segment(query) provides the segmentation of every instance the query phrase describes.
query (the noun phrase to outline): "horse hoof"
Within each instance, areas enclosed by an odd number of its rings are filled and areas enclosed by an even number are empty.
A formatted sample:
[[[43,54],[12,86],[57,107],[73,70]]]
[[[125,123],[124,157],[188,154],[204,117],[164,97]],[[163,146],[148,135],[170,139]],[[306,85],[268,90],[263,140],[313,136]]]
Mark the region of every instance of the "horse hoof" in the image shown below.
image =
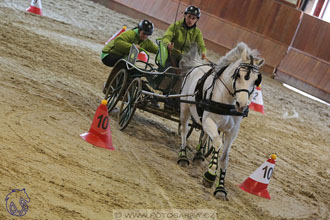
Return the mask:
[[[195,153],[193,160],[193,162],[199,165],[205,160],[205,159],[202,154],[201,152],[196,152],[198,153]]]
[[[203,185],[207,188],[211,188],[213,185],[215,181],[216,177],[216,175],[210,174],[208,171],[204,173],[203,178]]]
[[[185,167],[189,166],[189,162],[190,163],[188,159],[186,158],[179,158],[177,162],[179,166],[184,167]]]
[[[209,182],[203,178],[203,186],[207,188],[211,188],[213,186],[213,182]]]
[[[218,192],[220,193],[217,193],[214,195],[216,199],[218,199],[224,201],[228,201],[228,199],[226,195],[222,193]]]
[[[224,201],[228,201],[227,194],[227,192],[225,188],[220,186],[219,186],[215,189],[214,193],[214,197],[215,195],[216,199],[219,199]]]

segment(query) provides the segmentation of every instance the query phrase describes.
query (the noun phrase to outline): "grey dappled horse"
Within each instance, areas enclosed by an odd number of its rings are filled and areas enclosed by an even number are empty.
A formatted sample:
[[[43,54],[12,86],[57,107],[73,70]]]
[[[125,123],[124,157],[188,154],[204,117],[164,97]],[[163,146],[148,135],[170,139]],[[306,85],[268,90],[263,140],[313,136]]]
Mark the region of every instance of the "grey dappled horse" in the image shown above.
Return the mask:
[[[200,124],[207,135],[204,135],[204,139],[210,137],[214,147],[211,160],[206,171],[203,176],[203,185],[211,188],[217,177],[218,163],[220,163],[219,180],[214,193],[217,198],[227,199],[227,192],[224,186],[224,182],[230,148],[238,133],[243,116],[247,116],[248,106],[252,98],[255,87],[261,83],[261,75],[258,70],[265,61],[261,58],[257,57],[258,51],[250,49],[245,43],[241,42],[224,56],[220,58],[218,64],[212,66],[208,65],[199,65],[203,62],[196,46],[193,46],[183,57],[180,63],[180,67],[184,70],[190,69],[186,73],[182,88],[182,94],[197,94],[194,96],[190,96],[181,98],[180,126],[181,138],[181,145],[178,162],[182,166],[189,164],[186,154],[186,137],[188,130],[188,123],[191,117]],[[198,159],[205,160],[199,150],[196,154]],[[219,160],[219,152],[223,144],[223,152]],[[219,135],[222,131],[222,136]]]

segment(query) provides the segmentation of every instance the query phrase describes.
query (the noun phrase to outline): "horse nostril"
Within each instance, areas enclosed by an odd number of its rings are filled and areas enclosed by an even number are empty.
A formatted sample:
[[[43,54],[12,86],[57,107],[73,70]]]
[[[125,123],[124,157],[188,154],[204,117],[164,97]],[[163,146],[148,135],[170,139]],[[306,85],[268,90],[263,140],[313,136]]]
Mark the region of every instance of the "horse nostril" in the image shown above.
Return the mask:
[[[237,109],[238,108],[240,108],[240,106],[239,102],[236,102]]]

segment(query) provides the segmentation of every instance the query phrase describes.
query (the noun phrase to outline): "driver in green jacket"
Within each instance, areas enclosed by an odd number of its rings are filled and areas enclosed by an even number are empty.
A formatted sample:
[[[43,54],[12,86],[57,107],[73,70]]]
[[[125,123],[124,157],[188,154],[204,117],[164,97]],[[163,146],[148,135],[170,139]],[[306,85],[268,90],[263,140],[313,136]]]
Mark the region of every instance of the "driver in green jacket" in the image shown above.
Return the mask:
[[[143,20],[139,23],[137,28],[124,32],[118,36],[118,37],[111,41],[103,48],[101,56],[102,62],[109,67],[113,67],[118,60],[127,56],[128,56],[131,47],[133,42],[138,49],[142,48],[149,52],[153,53],[157,53],[158,49],[157,45],[152,42],[148,37],[153,34],[154,27],[153,23],[148,20]]]
[[[203,38],[202,32],[200,30],[196,25],[201,15],[200,9],[197,7],[191,5],[186,8],[184,14],[184,19],[171,24],[165,33],[162,39],[163,44],[167,47],[170,53],[168,59],[166,63],[177,67],[181,58],[181,54],[190,47],[192,43],[197,43],[198,46],[201,52],[202,59],[206,58],[206,52],[207,52]],[[173,61],[170,60],[173,59]]]
[[[184,19],[176,22],[170,25],[166,31],[162,38],[162,42],[164,46],[168,49],[169,53],[165,65],[160,68],[161,70],[165,69],[170,66],[179,67],[179,63],[181,59],[181,55],[190,48],[192,44],[196,43],[201,53],[202,59],[206,58],[206,52],[207,52],[203,38],[202,32],[197,27],[197,22],[201,15],[200,9],[197,7],[191,5],[186,8],[184,14]],[[183,77],[178,77],[174,79],[165,78],[160,76],[158,80],[158,83],[165,94],[176,94],[180,93],[180,89],[182,85]],[[169,99],[168,102],[169,103],[175,100]],[[165,105],[166,108],[166,102]]]

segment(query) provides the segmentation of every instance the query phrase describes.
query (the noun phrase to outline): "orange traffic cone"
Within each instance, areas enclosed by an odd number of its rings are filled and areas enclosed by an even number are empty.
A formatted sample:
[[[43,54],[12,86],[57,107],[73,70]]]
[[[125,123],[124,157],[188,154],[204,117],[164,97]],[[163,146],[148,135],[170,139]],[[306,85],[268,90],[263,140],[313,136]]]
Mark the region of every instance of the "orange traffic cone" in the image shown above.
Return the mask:
[[[261,88],[259,85],[257,88],[256,86],[256,90],[253,95],[253,99],[251,101],[251,105],[250,103],[249,108],[253,110],[261,113],[264,114],[264,108],[263,101],[262,97]]]
[[[26,9],[26,11],[30,12],[35,14],[42,15],[42,11],[41,0],[31,0],[31,4],[29,8]]]
[[[241,184],[239,186],[241,189],[247,192],[264,198],[271,199],[268,191],[267,188],[268,185],[275,166],[276,159],[276,155],[272,154],[270,159],[269,159],[264,163],[253,173]]]
[[[99,147],[111,150],[115,149],[112,144],[112,140],[110,128],[109,123],[109,119],[107,105],[107,100],[102,100],[101,104],[99,106],[96,111],[92,124],[89,131],[86,133],[80,135],[83,139],[89,143]]]
[[[125,26],[123,26],[122,29],[117,32],[110,38],[106,41],[105,45],[109,43],[109,42],[117,37],[123,32],[125,32],[127,27]]]

